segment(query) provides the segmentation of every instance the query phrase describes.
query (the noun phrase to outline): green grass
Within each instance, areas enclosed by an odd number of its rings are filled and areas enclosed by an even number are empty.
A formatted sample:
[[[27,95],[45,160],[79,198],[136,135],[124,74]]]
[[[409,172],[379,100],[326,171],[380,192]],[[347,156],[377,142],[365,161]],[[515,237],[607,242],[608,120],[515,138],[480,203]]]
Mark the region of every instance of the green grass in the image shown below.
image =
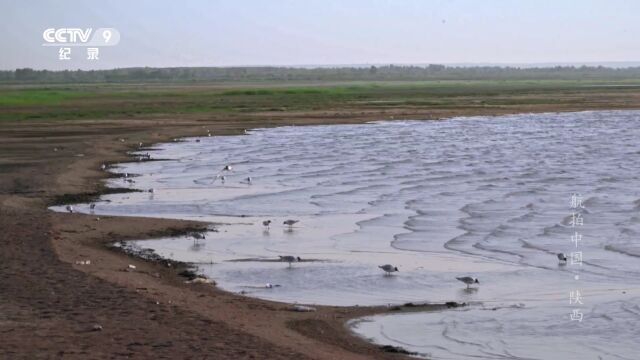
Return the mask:
[[[59,104],[69,99],[79,98],[87,95],[87,94],[77,90],[63,89],[34,88],[36,89],[28,89],[5,91],[0,92],[0,106],[17,106],[40,105],[52,105]]]
[[[345,92],[347,89],[343,87],[292,87],[288,88],[266,88],[254,89],[234,90],[224,91],[219,94],[221,96],[269,96],[292,95],[306,95],[311,94],[318,95],[316,94],[329,95],[339,95]]]
[[[244,115],[257,112],[318,111],[336,110],[361,111],[383,111],[400,107],[408,107],[426,110],[462,107],[493,107],[523,105],[566,105],[587,103],[597,97],[630,99],[640,92],[640,81],[514,80],[497,80],[457,81],[310,83],[212,84],[104,84],[0,87],[0,120],[69,119],[132,118],[150,116],[157,114],[230,114]]]

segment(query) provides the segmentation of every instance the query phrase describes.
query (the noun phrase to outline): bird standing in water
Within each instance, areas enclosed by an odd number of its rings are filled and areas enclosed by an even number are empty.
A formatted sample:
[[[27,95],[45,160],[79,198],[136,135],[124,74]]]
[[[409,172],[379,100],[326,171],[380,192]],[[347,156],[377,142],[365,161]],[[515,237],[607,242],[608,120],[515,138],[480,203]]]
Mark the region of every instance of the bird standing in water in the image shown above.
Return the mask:
[[[399,271],[397,267],[394,266],[389,264],[379,266],[380,270],[381,268],[385,273],[385,275],[390,275],[394,272],[398,272]]]
[[[279,256],[280,260],[280,261],[289,263],[289,267],[291,267],[293,262],[299,262],[303,260],[299,257],[300,256],[296,257],[288,255],[286,256]]]
[[[477,278],[469,277],[470,276],[467,276],[463,277],[456,277],[456,279],[466,284],[467,285],[467,289],[469,289],[470,285],[475,284],[479,284],[479,282]]]
[[[283,221],[283,225],[288,225],[290,229],[293,225],[299,222],[299,220],[295,220],[290,219]]]

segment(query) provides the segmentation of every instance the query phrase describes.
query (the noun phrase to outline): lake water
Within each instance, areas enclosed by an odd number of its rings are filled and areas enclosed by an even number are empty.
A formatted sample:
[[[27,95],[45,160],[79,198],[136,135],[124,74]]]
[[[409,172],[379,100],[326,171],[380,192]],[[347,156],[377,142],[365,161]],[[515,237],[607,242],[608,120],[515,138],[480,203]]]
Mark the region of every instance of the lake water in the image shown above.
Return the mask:
[[[137,246],[154,249],[160,255],[197,263],[200,272],[213,277],[221,288],[265,299],[315,304],[358,305],[453,301],[466,302],[471,306],[443,312],[376,316],[352,322],[355,332],[378,343],[396,345],[438,359],[637,359],[640,350],[640,209],[640,110],[551,114],[523,114],[495,117],[473,117],[434,121],[403,121],[363,124],[256,129],[243,136],[207,137],[157,145],[150,155],[167,161],[122,163],[110,171],[131,174],[130,181],[109,179],[109,186],[156,190],[152,192],[105,195],[94,210],[95,214],[181,218],[220,223],[200,241],[189,237],[133,242]],[[582,253],[582,264],[560,264],[555,253]],[[470,275],[479,278],[480,284],[470,291],[454,277]],[[279,255],[298,255],[304,260],[290,267],[277,260]],[[393,276],[385,276],[376,266],[388,263],[400,268]],[[300,220],[292,229],[281,223],[288,218]],[[570,320],[574,310],[583,315],[583,321]],[[571,197],[582,202],[583,207],[572,208]],[[88,205],[79,204],[75,209],[89,213]],[[274,221],[268,230],[261,223],[268,218]],[[231,172],[220,172],[227,163],[234,167]],[[582,238],[575,244],[571,240],[576,231]]]

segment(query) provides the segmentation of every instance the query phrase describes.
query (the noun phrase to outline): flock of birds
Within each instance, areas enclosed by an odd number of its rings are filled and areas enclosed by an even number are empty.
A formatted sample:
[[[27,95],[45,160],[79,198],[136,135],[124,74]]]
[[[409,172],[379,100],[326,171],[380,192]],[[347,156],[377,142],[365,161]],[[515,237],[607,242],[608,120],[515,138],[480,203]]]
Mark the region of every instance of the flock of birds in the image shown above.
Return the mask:
[[[279,261],[288,263],[289,268],[291,268],[293,263],[298,262],[302,262],[303,260],[300,256],[285,255],[279,255]],[[384,265],[377,266],[383,271],[385,276],[389,276],[395,272],[399,272],[398,267],[390,264],[384,264]],[[456,279],[462,282],[467,285],[467,289],[469,289],[471,285],[479,284],[479,279],[469,276],[463,277],[456,277]],[[284,221],[283,224],[291,227],[300,221],[298,220],[289,219]],[[272,220],[264,220],[262,223],[267,231],[272,223]]]
[[[227,165],[223,167],[223,168],[215,177],[212,182],[212,183],[219,179],[223,185],[226,181],[226,175],[223,173],[230,172],[234,169],[231,165]],[[252,183],[252,178],[250,177],[246,177],[240,182],[249,185],[253,184]]]
[[[291,269],[293,263],[303,261],[301,257],[289,255],[279,255],[279,261],[288,263],[288,265]],[[463,277],[456,277],[457,280],[465,284],[468,290],[472,285],[481,283],[477,278],[470,276],[465,276]],[[383,271],[385,276],[390,276],[395,272],[399,272],[398,267],[390,264],[379,265],[378,267]],[[222,174],[233,171],[232,165],[225,165],[221,171],[221,172],[216,175],[213,181],[214,182],[219,179],[223,184],[226,180],[226,176]],[[300,220],[288,219],[282,223],[292,229],[295,224]],[[558,253],[557,257],[561,264],[566,264],[567,260],[567,256],[563,253]],[[267,232],[272,224],[272,220],[264,220],[262,224]],[[147,153],[141,156],[138,156],[138,161],[148,160],[152,157]],[[252,177],[248,177],[240,182],[247,184],[252,184]],[[72,205],[67,205],[66,208],[67,212],[73,213],[74,209]],[[93,211],[96,205],[95,203],[91,203],[89,208]],[[106,170],[108,165],[102,164],[100,169]],[[128,179],[128,174],[124,173],[124,178]],[[149,192],[153,193],[155,189],[149,189]],[[142,143],[140,143],[140,147],[142,147]]]
[[[478,279],[474,277],[468,276],[462,277],[456,277],[457,280],[467,285],[468,290],[472,285],[480,283]],[[390,264],[386,264],[378,267],[385,272],[385,275],[390,275],[394,272],[398,272],[399,271],[397,267]],[[561,265],[562,264],[566,264],[568,257],[563,253],[559,253],[556,255]]]
[[[298,220],[288,219],[283,222],[283,225],[287,225],[289,228],[293,228],[293,224],[294,225],[300,221]],[[269,230],[272,222],[271,220],[264,220],[262,223],[266,230]]]
[[[470,276],[466,276],[462,277],[456,277],[457,280],[463,283],[467,286],[467,289],[476,284],[480,284],[478,278]],[[303,261],[301,257],[297,256],[286,255],[282,255],[278,257],[280,261],[288,263],[289,267],[291,267],[292,263],[299,262]],[[390,264],[385,264],[377,267],[383,271],[385,276],[390,276],[395,272],[399,272],[398,267]],[[563,253],[558,253],[557,257],[561,264],[566,264],[568,257]],[[287,220],[282,223],[291,227],[300,220]],[[263,225],[268,229],[273,221],[270,220],[263,221]]]
[[[467,285],[467,289],[469,289],[471,285],[475,284],[479,284],[479,280],[476,278],[470,276],[466,276],[464,277],[456,277],[456,279],[462,282]],[[397,267],[390,264],[386,264],[384,265],[380,265],[379,268],[383,270],[385,273],[385,275],[390,275],[394,272],[398,272],[399,271]]]

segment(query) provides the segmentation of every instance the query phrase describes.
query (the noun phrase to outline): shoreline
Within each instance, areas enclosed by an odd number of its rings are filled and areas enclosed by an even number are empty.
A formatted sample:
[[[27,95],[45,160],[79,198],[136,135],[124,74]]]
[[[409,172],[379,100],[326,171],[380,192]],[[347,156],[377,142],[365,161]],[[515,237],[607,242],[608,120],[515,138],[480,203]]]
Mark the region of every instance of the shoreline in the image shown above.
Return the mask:
[[[400,347],[374,344],[351,330],[351,322],[368,316],[416,312],[443,311],[447,309],[467,306],[469,304],[450,301],[442,303],[403,303],[383,305],[327,305],[274,301],[237,293],[217,287],[215,279],[200,275],[196,276],[212,281],[201,285],[189,284],[190,279],[181,274],[194,268],[192,263],[161,257],[153,258],[156,254],[152,253],[152,259],[142,257],[140,253],[129,251],[123,248],[117,248],[115,244],[133,240],[140,241],[151,240],[166,237],[175,237],[195,232],[203,232],[216,224],[208,222],[158,217],[117,216],[81,213],[74,213],[70,215],[78,215],[100,219],[107,218],[119,223],[129,222],[125,219],[139,220],[146,219],[166,228],[159,231],[146,232],[140,237],[121,239],[111,238],[109,242],[102,242],[100,247],[90,247],[84,242],[73,240],[69,243],[63,242],[54,244],[55,250],[59,257],[81,271],[90,272],[88,267],[72,260],[72,254],[83,252],[97,251],[94,256],[99,257],[112,253],[130,258],[135,270],[129,269],[129,265],[121,267],[119,271],[138,272],[160,279],[158,268],[165,268],[169,274],[165,275],[173,278],[163,280],[173,286],[183,288],[195,288],[200,293],[216,296],[222,294],[231,298],[251,300],[284,311],[295,312],[294,306],[300,305],[312,307],[311,314],[318,312],[322,316],[339,320],[330,322],[331,331],[335,332],[339,328],[344,328],[347,334],[342,334],[348,342],[359,341],[378,349],[381,354],[388,353],[400,355],[418,355]],[[80,194],[77,198],[70,194],[64,194],[47,206],[62,206],[99,200],[103,195],[145,191],[137,188],[113,188],[101,185],[99,190],[93,193]],[[317,329],[310,329],[314,316],[307,316],[287,323],[287,327],[305,336],[313,338],[318,336]],[[130,286],[130,282],[116,278],[101,271],[90,273],[108,281]],[[135,155],[130,154],[131,150],[127,150],[124,154],[128,159],[121,162],[109,162],[109,166],[125,163],[134,162]],[[101,182],[115,175],[104,169]],[[172,141],[182,141],[193,136],[172,138]],[[194,299],[181,299],[181,306],[188,306],[186,302]],[[166,142],[149,143],[146,147],[152,147]],[[440,119],[423,119],[415,121],[447,120],[448,118]],[[164,298],[169,295],[165,293],[153,299]],[[144,295],[149,295],[149,287],[145,287]],[[364,124],[377,122],[377,120],[362,122]],[[49,209],[47,210],[59,214],[65,213]],[[162,289],[150,286],[161,293]],[[149,263],[150,268],[139,263]],[[229,135],[245,135],[241,133]]]
[[[134,144],[165,142],[177,137],[204,136],[204,126],[213,130],[214,136],[241,134],[245,128],[291,125],[291,118],[266,123],[262,120],[221,122],[217,121],[159,119],[144,120],[63,121],[1,124],[0,128],[1,150],[8,155],[0,170],[7,175],[0,178],[0,224],[3,228],[2,243],[6,248],[0,287],[6,295],[0,302],[0,348],[20,359],[62,352],[71,358],[86,358],[88,348],[94,356],[126,357],[122,354],[182,356],[187,353],[227,358],[261,357],[334,359],[399,358],[397,354],[387,353],[348,330],[346,323],[351,319],[393,311],[384,307],[352,307],[318,306],[316,312],[291,312],[285,304],[237,295],[205,284],[186,284],[174,268],[134,258],[109,249],[107,245],[115,241],[148,239],[200,227],[203,223],[191,221],[151,218],[101,216],[99,222],[93,215],[57,213],[46,209],[56,199],[98,195],[106,189],[102,181],[109,174],[99,169],[101,163],[126,162]],[[298,119],[296,125],[345,124],[381,120],[380,114],[365,118]],[[447,304],[434,304],[424,308],[401,309],[401,311],[439,311],[447,308]],[[506,114],[501,111],[490,114],[451,111],[450,116],[495,116]],[[526,108],[506,113],[535,112],[565,112],[547,108],[534,111]],[[38,346],[25,348],[24,339],[39,340]],[[100,324],[101,331],[85,330],[94,324]],[[83,259],[91,259],[91,265],[75,264]],[[135,271],[126,271],[129,264],[136,266]]]

